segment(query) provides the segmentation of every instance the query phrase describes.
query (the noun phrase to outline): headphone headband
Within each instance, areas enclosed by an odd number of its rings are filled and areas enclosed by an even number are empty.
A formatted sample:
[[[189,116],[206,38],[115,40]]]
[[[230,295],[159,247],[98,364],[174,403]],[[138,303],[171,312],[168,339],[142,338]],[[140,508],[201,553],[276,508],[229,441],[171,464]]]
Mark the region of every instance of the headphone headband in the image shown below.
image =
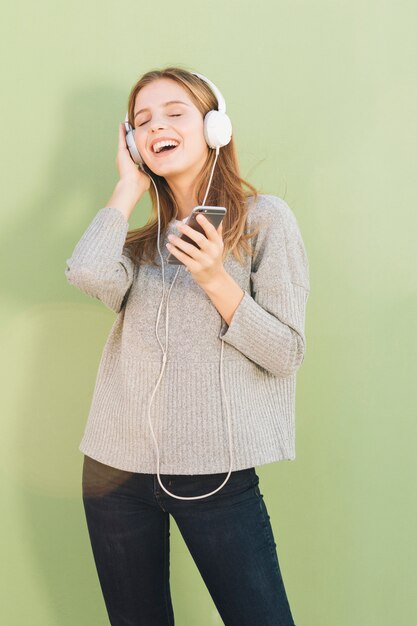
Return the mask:
[[[201,74],[200,73],[192,72],[192,74],[198,77],[202,80],[206,82],[211,88],[213,92],[217,99],[218,105],[218,111],[221,113],[226,113],[226,105],[225,100],[222,95],[220,91],[208,78]]]

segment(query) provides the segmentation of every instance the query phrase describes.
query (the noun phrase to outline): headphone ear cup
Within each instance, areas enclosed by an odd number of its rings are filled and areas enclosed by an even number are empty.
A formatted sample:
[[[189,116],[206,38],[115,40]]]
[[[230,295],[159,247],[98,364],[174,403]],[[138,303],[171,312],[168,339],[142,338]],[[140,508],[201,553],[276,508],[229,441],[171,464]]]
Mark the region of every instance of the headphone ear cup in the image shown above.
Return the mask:
[[[216,110],[211,110],[206,115],[204,119],[204,126],[203,130],[206,143],[212,148],[222,147],[226,145],[230,142],[232,134],[232,126],[231,121],[227,114]]]
[[[134,138],[134,130],[129,130],[126,134],[126,143],[132,158],[136,164],[143,166],[143,160],[137,148]]]
[[[137,148],[134,137],[134,130],[130,124],[127,120],[128,116],[126,115],[125,123],[126,135],[126,144],[133,160],[137,164],[143,169],[144,162]]]

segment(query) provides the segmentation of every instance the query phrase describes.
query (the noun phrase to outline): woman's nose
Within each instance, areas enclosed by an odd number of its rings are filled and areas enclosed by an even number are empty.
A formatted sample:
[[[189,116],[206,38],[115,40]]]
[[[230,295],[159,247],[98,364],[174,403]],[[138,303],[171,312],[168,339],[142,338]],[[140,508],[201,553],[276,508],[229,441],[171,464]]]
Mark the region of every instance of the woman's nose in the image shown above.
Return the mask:
[[[160,122],[155,122],[151,124],[150,127],[151,132],[152,132],[161,128],[165,128],[167,126]]]

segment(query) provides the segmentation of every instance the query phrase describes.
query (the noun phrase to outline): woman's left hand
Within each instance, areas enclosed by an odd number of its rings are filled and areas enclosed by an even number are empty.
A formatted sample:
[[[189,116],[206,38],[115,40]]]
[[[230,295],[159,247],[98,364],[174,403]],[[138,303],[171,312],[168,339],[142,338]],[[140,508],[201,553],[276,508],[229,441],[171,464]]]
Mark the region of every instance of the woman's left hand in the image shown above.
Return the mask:
[[[222,257],[224,246],[222,235],[222,224],[221,222],[217,230],[204,215],[198,214],[197,220],[204,230],[205,235],[185,224],[178,224],[177,227],[180,232],[187,236],[198,244],[199,248],[171,234],[168,238],[171,243],[167,243],[168,250],[185,265],[186,269],[190,272],[198,284],[203,288],[214,282],[225,271],[222,261]]]

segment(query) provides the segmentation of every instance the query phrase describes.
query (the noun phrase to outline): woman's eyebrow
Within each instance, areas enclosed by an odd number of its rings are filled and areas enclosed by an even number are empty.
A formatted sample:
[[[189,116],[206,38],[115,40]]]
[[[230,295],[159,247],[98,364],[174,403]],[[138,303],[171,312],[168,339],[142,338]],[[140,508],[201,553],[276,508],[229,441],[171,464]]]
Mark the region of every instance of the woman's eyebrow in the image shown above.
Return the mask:
[[[179,100],[171,100],[164,103],[163,104],[164,107],[170,104],[177,103],[184,104],[187,106],[191,106],[187,103]],[[150,109],[148,108],[142,108],[134,114],[134,120],[138,114],[142,112],[147,111]]]

